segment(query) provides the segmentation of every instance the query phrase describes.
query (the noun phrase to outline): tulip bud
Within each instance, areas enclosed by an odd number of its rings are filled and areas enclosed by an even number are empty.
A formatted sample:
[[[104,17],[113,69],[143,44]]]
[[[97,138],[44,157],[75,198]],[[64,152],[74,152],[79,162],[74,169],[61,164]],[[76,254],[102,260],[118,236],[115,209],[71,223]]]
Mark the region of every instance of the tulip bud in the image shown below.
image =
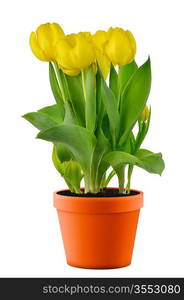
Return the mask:
[[[120,28],[110,28],[107,33],[108,35],[108,40],[106,44],[105,45],[105,51],[109,59],[112,63],[114,65],[119,65],[119,66],[128,64],[133,61],[136,51],[136,42],[134,38],[134,37],[130,31],[126,31]]]
[[[144,109],[141,115],[141,121],[145,122],[146,121],[148,120],[149,114],[149,109],[147,105],[144,107]]]
[[[63,39],[60,40],[56,45],[56,60],[63,71],[67,74],[72,76],[75,75],[79,74],[81,71],[85,69],[95,61],[95,52],[88,33],[79,33],[77,34],[72,34],[68,35]]]
[[[30,36],[30,46],[32,51],[37,58],[43,61],[55,61],[55,46],[58,40],[62,39],[65,36],[63,31],[59,24],[55,23],[46,23],[48,24],[43,24],[38,27],[36,31],[37,32],[32,32]]]
[[[93,35],[92,36],[92,42],[94,46],[96,58],[101,70],[104,77],[106,79],[109,73],[110,69],[110,61],[107,56],[105,52],[105,44],[107,41],[107,32],[100,30]]]

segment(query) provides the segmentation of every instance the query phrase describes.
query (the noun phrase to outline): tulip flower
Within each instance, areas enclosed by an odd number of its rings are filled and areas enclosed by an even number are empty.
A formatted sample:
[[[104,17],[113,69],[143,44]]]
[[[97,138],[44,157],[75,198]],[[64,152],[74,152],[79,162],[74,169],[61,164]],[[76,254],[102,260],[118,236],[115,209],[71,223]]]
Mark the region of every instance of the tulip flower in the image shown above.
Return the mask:
[[[104,46],[107,41],[108,37],[108,35],[106,31],[99,30],[94,34],[92,36],[92,41],[96,49],[97,49],[102,52],[104,52]]]
[[[92,42],[94,46],[96,57],[96,58],[101,70],[104,77],[106,79],[109,73],[110,69],[110,61],[106,54],[104,50],[106,48],[104,48],[107,41],[108,35],[107,37],[107,32],[100,30],[93,35],[92,36]]]
[[[95,52],[92,44],[90,40],[90,34],[88,33],[80,33],[76,34],[72,34],[65,36],[65,38],[60,40],[56,45],[56,60],[59,65],[64,72],[69,75],[76,75],[80,73],[81,71],[85,69],[95,61]]]
[[[149,109],[147,105],[144,107],[144,109],[141,115],[141,120],[145,122],[146,121],[148,120],[149,114]]]
[[[128,64],[133,61],[136,51],[136,42],[134,38],[134,37],[130,31],[126,31],[120,28],[110,28],[107,33],[108,37],[108,41],[105,45],[105,51],[109,59],[112,63],[114,65],[119,65],[119,66]]]
[[[59,24],[55,23],[46,23],[48,24],[43,24],[38,27],[36,31],[37,32],[32,32],[30,36],[30,46],[32,50],[32,51],[37,58],[43,61],[55,61],[55,46],[58,40],[62,39],[65,36],[63,31]]]

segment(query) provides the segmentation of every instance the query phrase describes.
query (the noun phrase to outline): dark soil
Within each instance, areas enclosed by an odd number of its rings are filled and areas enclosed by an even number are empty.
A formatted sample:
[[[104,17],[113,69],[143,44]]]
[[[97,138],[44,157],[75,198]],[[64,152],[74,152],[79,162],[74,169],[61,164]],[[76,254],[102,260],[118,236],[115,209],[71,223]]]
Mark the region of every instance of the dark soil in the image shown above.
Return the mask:
[[[68,190],[60,191],[57,194],[65,196],[80,197],[112,197],[124,197],[136,195],[139,193],[131,190],[129,194],[125,194],[119,193],[119,190],[117,189],[112,189],[108,188],[110,189],[105,189],[102,191],[95,194],[96,193],[84,193],[83,189],[81,194],[72,193],[72,192]]]

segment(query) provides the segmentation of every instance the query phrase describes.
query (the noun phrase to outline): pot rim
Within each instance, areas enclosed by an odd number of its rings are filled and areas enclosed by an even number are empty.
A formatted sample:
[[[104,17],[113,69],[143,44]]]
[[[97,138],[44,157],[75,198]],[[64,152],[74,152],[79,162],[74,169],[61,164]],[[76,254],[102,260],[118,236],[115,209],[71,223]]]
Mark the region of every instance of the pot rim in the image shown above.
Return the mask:
[[[138,194],[129,196],[107,197],[85,197],[62,195],[58,194],[58,192],[65,191],[69,189],[65,189],[54,192],[54,207],[58,210],[64,212],[76,213],[89,214],[106,214],[117,213],[128,212],[138,210],[143,207],[143,192],[135,189],[130,189]],[[116,189],[115,187],[110,189]]]

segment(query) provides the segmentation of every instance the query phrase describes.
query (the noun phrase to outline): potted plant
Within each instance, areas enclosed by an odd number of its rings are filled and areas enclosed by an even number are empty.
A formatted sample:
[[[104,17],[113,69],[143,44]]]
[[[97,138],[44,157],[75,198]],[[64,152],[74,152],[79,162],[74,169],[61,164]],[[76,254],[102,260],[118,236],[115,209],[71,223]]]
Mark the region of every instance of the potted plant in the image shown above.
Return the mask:
[[[68,190],[62,190],[54,193],[54,205],[57,209],[68,264],[73,266],[87,268],[113,268],[126,266],[131,263],[131,259],[140,209],[143,205],[143,192],[131,188],[131,176],[135,165],[151,173],[161,174],[164,168],[164,163],[161,153],[155,153],[141,147],[148,131],[151,117],[151,109],[146,105],[151,85],[151,75],[150,58],[139,68],[135,61],[136,43],[131,32],[118,28],[110,28],[107,32],[99,30],[94,34],[83,32],[75,34],[65,35],[61,27],[57,23],[39,25],[37,32],[32,32],[30,38],[30,45],[33,52],[38,59],[49,62],[49,78],[56,104],[42,108],[35,112],[28,113],[22,116],[40,130],[36,137],[53,143],[52,159],[55,167],[68,185]],[[118,177],[119,188],[107,188],[112,176]],[[84,181],[84,188],[81,187],[81,181]]]

